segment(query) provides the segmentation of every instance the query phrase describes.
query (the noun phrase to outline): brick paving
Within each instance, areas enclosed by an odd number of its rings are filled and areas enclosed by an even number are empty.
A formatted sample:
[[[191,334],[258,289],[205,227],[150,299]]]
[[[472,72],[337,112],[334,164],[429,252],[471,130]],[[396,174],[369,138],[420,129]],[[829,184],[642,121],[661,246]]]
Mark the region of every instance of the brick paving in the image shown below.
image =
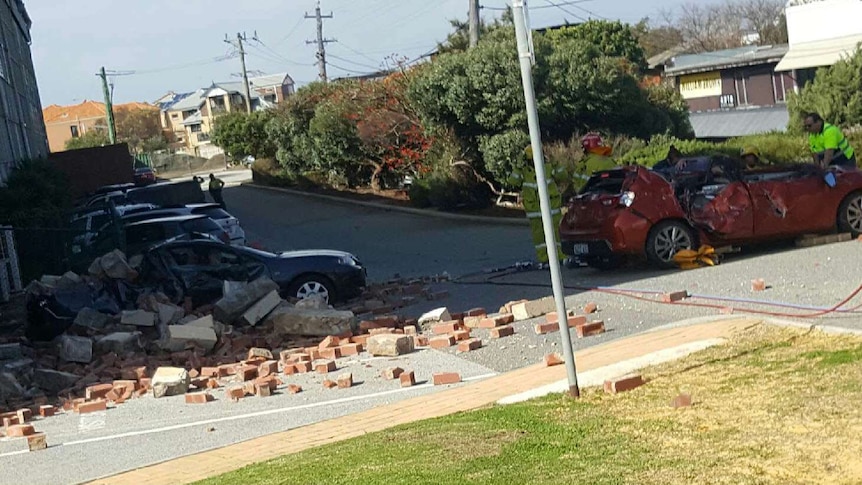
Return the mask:
[[[315,447],[344,440],[408,423],[488,406],[505,397],[559,381],[566,378],[565,366],[546,367],[541,363],[477,382],[463,385],[429,395],[414,398],[343,417],[325,421],[287,431],[264,436],[225,447],[180,458],[91,482],[97,484],[168,485],[193,482],[235,470],[245,466]],[[757,318],[731,318],[726,320],[649,332],[600,345],[577,352],[576,361],[580,372],[588,371],[662,350],[702,340],[726,337],[762,322]]]

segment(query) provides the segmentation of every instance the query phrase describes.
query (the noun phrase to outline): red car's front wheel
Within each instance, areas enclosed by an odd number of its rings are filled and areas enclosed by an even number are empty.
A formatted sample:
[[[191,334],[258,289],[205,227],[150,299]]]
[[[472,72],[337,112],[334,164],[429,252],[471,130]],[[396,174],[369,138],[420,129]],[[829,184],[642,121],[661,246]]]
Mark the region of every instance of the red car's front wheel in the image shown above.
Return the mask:
[[[855,238],[862,233],[862,191],[857,191],[847,196],[842,202],[839,208],[838,219],[839,232],[850,232]]]

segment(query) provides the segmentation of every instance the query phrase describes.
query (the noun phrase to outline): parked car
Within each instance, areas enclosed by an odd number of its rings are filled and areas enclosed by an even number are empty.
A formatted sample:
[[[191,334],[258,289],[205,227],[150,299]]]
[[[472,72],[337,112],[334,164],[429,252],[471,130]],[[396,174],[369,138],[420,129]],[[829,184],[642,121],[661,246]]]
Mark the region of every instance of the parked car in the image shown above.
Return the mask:
[[[827,171],[812,165],[800,164],[744,170],[738,161],[721,156],[687,158],[683,169],[658,171],[638,166],[631,166],[598,173],[592,176],[582,191],[568,202],[568,210],[559,227],[563,252],[594,267],[607,268],[617,265],[624,256],[642,256],[658,267],[674,267],[673,256],[682,249],[696,249],[704,243],[714,247],[749,244],[791,238],[810,233],[822,233],[837,230],[855,235],[862,233],[862,172],[855,170],[831,169]],[[828,177],[834,177],[834,183],[827,183]]]
[[[361,294],[366,282],[366,270],[356,257],[346,252],[325,250],[294,251],[277,254],[244,247],[232,246],[212,241],[169,242],[154,247],[145,254],[141,274],[145,281],[159,283],[172,282],[170,286],[183,293],[175,296],[190,296],[196,305],[211,303],[221,297],[225,281],[249,282],[266,275],[278,284],[281,296],[303,299],[313,295],[320,295],[329,303],[347,300]]]
[[[83,201],[83,206],[88,206],[106,205],[110,202],[119,205],[141,203],[148,203],[161,206],[175,206],[179,205],[205,203],[206,201],[205,195],[199,184],[193,181],[185,181],[183,182],[172,182],[156,183],[142,187],[122,188],[118,190],[98,193]]]
[[[182,215],[178,216],[165,217],[124,224],[126,255],[130,257],[142,253],[151,247],[165,241],[179,237],[213,239],[225,243],[230,242],[227,234],[214,220],[202,215]],[[96,255],[100,255],[110,251],[116,247],[112,231],[105,231],[101,232],[92,245],[91,252]]]
[[[136,186],[145,186],[150,185],[156,183],[156,176],[154,172],[151,168],[147,167],[143,167],[139,168],[136,168],[134,172],[133,179]]]
[[[70,228],[74,231],[73,242],[73,251],[80,252],[80,246],[89,245],[96,236],[112,223],[113,219],[109,207],[97,208],[90,207],[85,209],[73,212],[70,218]],[[128,217],[134,214],[138,214],[147,212],[157,208],[154,204],[133,204],[131,205],[122,205],[114,207],[115,213],[115,217],[119,218]]]
[[[129,223],[162,217],[182,215],[204,215],[218,223],[227,234],[230,239],[230,243],[236,245],[245,245],[245,234],[237,218],[236,218],[223,209],[218,204],[212,203],[205,203],[203,204],[192,204],[175,207],[168,207],[154,208],[153,210],[131,214],[122,218],[124,222]]]

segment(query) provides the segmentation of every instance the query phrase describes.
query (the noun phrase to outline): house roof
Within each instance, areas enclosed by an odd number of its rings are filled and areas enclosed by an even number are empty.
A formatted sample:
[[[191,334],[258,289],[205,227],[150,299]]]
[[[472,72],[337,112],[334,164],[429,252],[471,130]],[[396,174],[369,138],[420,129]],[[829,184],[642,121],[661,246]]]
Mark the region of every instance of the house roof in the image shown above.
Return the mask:
[[[678,45],[648,58],[647,62],[649,69],[654,69],[658,67],[663,66],[670,60],[677,56],[685,52],[686,48],[682,45]]]
[[[175,104],[193,94],[193,92],[180,93],[171,92],[167,93],[154,103],[158,106],[160,110],[165,111],[170,110]]]
[[[857,35],[847,36],[830,39],[793,44],[789,50],[776,67],[775,71],[789,71],[795,69],[802,69],[833,65],[843,58],[852,55],[857,49],[862,39],[862,33]]]
[[[684,54],[673,57],[667,64],[665,73],[669,75],[677,75],[696,72],[712,71],[724,68],[745,65],[758,64],[772,61],[777,62],[788,52],[789,47],[786,43],[781,45],[755,46],[749,46],[695,54]]]
[[[200,108],[204,101],[205,94],[207,90],[205,89],[199,89],[194,92],[182,98],[165,109],[167,111],[180,111],[195,110]]]
[[[695,133],[696,138],[728,138],[775,131],[785,131],[789,121],[789,115],[785,106],[714,111],[691,113],[689,119]]]
[[[279,73],[251,78],[248,80],[251,87],[264,87],[279,86],[285,84],[293,84],[292,78],[286,73]]]
[[[48,106],[43,109],[43,117],[46,124],[61,122],[67,122],[71,120],[101,118],[105,117],[105,104],[101,102],[90,100],[86,100],[79,104],[66,106],[52,105]],[[134,102],[122,104],[114,105],[114,112],[136,110],[155,110],[159,108],[148,103]]]
[[[184,125],[191,125],[198,124],[202,123],[202,114],[199,110],[185,118],[182,123]]]

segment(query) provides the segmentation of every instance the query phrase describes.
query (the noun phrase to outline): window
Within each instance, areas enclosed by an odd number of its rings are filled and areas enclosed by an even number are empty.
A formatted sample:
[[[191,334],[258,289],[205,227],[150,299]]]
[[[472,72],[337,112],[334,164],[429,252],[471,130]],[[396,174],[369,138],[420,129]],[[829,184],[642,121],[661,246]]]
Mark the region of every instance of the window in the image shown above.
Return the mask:
[[[194,125],[190,125],[190,131],[193,133],[198,133],[202,131],[202,125],[200,124],[192,124]]]
[[[172,119],[177,119],[179,118],[179,114],[177,113],[172,113],[171,116]]]
[[[277,95],[273,94],[268,94],[264,96],[264,100],[269,103],[273,103],[274,104],[278,102],[277,97]]]
[[[74,125],[73,125],[70,127],[71,135],[73,138],[77,138],[79,137],[79,133],[78,126]]]

